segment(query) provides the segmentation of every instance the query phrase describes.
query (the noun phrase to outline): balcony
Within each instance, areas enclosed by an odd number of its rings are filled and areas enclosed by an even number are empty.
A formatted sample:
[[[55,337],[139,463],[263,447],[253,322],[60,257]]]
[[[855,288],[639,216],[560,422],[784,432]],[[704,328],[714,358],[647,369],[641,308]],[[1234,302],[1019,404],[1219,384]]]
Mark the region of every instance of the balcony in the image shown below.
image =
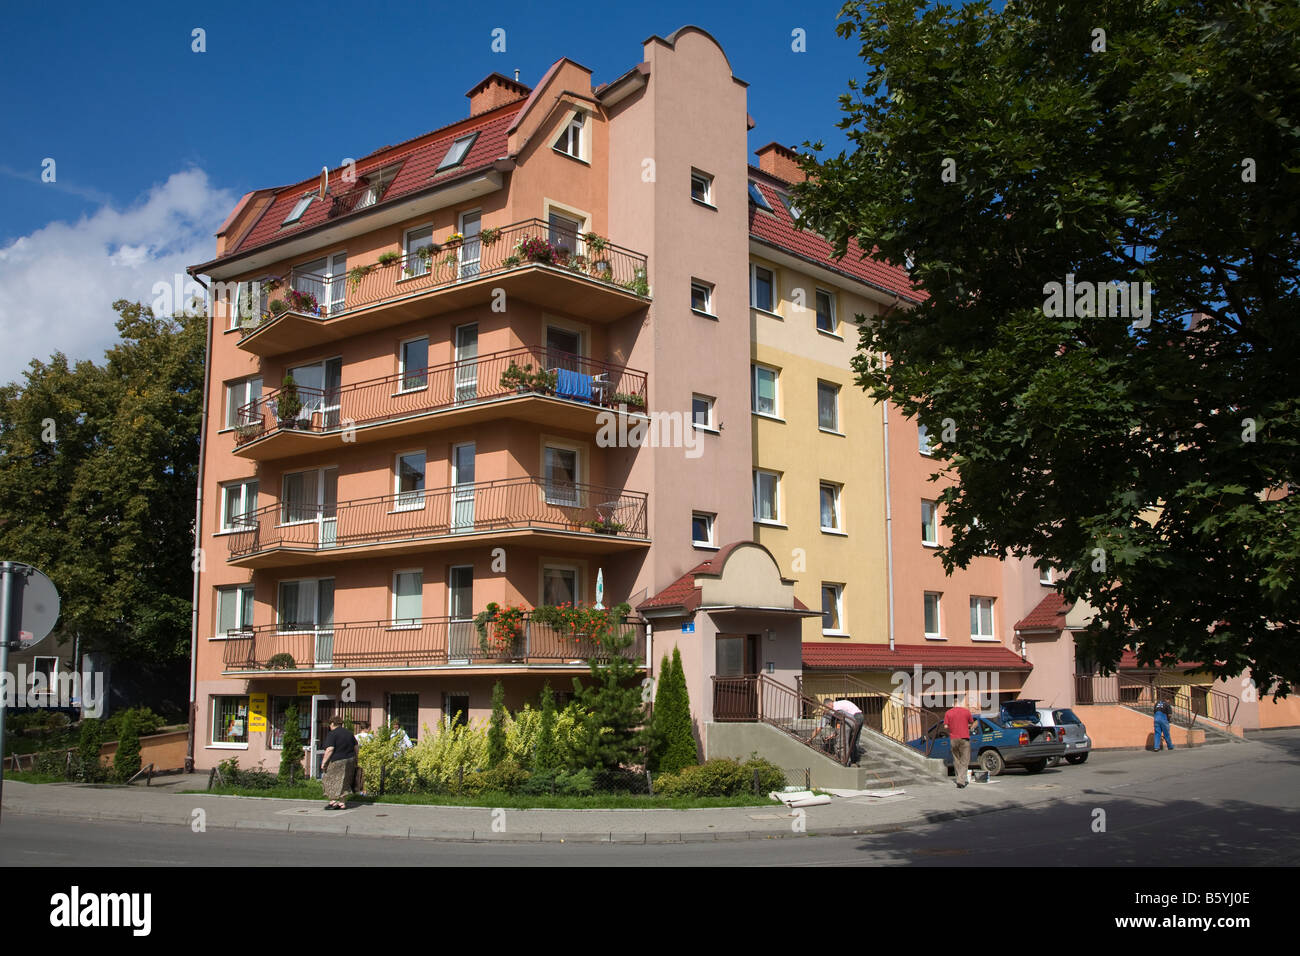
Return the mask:
[[[647,547],[647,493],[530,476],[457,485],[323,505],[275,504],[243,516],[244,529],[227,534],[229,564],[240,567],[263,568],[356,558],[360,556],[468,548],[513,540],[519,543],[563,548],[566,553],[602,554]]]
[[[647,402],[647,375],[643,372],[562,352],[538,348],[520,348],[326,390],[297,388],[301,411],[282,425],[278,417],[280,389],[238,409],[235,455],[252,460],[263,461],[342,447],[344,442],[366,442],[425,432],[435,425],[446,427],[471,424],[503,416],[544,426],[595,432],[600,411],[626,405],[629,411],[643,411]],[[556,386],[544,391],[502,382],[502,374],[511,366],[556,372]]]
[[[267,310],[245,324],[238,346],[264,358],[424,318],[493,302],[501,289],[508,299],[516,297],[547,309],[598,322],[616,321],[645,307],[650,299],[646,257],[591,234],[564,236],[571,250],[551,246],[549,225],[540,219],[531,219],[500,228],[490,244],[481,236],[443,247],[434,246],[432,253],[403,255],[389,262],[354,265],[346,275],[323,275],[292,270],[287,278],[288,291],[281,296],[270,292]]]
[[[472,622],[443,617],[399,623],[384,621],[333,624],[327,627],[287,630],[276,624],[230,632],[223,640],[223,673],[228,676],[254,674],[258,676],[297,678],[308,672],[398,671],[479,668],[586,668],[586,660],[607,658],[611,652],[596,641],[550,625],[525,619],[524,632],[510,647],[500,647],[481,640]],[[645,630],[629,621],[636,640],[620,654],[639,663],[645,663]]]

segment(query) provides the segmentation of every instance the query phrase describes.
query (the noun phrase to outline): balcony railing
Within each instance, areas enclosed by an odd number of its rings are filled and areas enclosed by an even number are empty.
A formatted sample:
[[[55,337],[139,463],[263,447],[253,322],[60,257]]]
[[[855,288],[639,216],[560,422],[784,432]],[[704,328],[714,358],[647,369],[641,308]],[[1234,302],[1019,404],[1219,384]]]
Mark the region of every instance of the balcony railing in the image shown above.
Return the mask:
[[[229,558],[235,559],[277,549],[319,552],[354,546],[408,542],[432,538],[522,529],[608,535],[645,539],[647,531],[647,493],[531,476],[401,492],[391,495],[324,505],[287,502],[268,506],[241,517],[242,529],[228,535]]]
[[[611,408],[624,401],[631,410],[644,410],[647,400],[647,375],[643,372],[551,349],[527,347],[487,354],[479,357],[324,390],[298,386],[296,390],[302,408],[288,422],[291,428],[318,433],[337,431],[495,400],[532,388],[502,383],[502,374],[511,366],[556,372],[556,386],[546,390],[557,397]],[[279,427],[280,388],[239,409],[236,424],[236,445],[254,441]]]
[[[380,621],[341,623],[314,628],[294,628],[289,625],[267,625],[228,633],[223,640],[223,666],[226,671],[263,671],[291,673],[305,669],[399,669],[459,665],[546,664],[557,665],[607,659],[614,653],[608,646],[554,625],[531,621],[526,615],[522,635],[508,647],[480,638],[472,621],[447,618],[424,618],[407,622]],[[644,629],[629,621],[624,628],[634,633],[634,642],[616,653],[637,662],[644,662],[645,649]]]
[[[499,228],[490,244],[482,233],[452,244],[433,246],[431,254],[406,253],[386,263],[354,264],[346,274],[320,274],[294,269],[288,273],[286,287],[269,292],[266,311],[243,322],[244,338],[277,319],[290,304],[294,313],[324,320],[350,312],[528,266],[541,266],[588,279],[648,299],[647,257],[590,234],[554,230],[546,221],[533,218]],[[314,298],[316,306],[288,303],[292,291]]]

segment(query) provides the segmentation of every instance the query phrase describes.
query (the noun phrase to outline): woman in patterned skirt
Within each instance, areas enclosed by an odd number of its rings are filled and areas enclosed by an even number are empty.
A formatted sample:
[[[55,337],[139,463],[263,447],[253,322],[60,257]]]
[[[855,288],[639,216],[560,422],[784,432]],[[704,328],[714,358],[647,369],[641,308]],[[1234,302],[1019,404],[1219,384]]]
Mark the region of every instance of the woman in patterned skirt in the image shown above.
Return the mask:
[[[321,768],[323,773],[323,789],[329,801],[325,809],[346,809],[345,794],[350,793],[357,762],[357,741],[353,734],[343,726],[341,718],[336,715],[330,718],[330,730],[325,739]]]

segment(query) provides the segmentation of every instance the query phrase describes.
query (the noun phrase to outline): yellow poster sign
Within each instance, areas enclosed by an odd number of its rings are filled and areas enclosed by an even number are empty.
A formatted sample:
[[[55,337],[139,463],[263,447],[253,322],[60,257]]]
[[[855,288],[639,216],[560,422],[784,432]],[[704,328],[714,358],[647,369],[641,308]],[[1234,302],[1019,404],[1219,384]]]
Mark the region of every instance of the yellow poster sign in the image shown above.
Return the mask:
[[[250,694],[248,732],[265,732],[268,728],[267,716],[268,712],[268,694]]]
[[[297,694],[300,696],[308,696],[320,693],[320,680],[299,680],[297,683]]]

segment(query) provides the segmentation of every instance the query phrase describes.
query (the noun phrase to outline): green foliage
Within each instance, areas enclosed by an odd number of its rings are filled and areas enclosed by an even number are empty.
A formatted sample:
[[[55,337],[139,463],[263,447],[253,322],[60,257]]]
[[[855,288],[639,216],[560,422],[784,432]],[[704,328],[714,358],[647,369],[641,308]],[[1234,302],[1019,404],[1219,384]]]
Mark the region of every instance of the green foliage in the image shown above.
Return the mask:
[[[281,758],[278,775],[278,780],[291,786],[304,776],[302,765],[304,751],[301,740],[300,719],[296,703],[292,703],[285,708],[282,741]]]
[[[589,661],[591,684],[584,687],[579,679],[574,679],[576,701],[586,713],[581,729],[569,750],[568,767],[610,771],[643,763],[648,736],[644,728],[646,716],[637,665],[621,653],[635,639],[630,631],[622,635],[610,637],[605,643],[611,653],[607,659],[593,659]]]
[[[58,352],[46,364],[33,359],[22,381],[0,386],[0,548],[5,557],[33,564],[50,576],[62,598],[56,637],[81,633],[83,650],[112,652],[116,665],[160,688],[159,695],[182,698],[189,646],[194,508],[207,319],[199,315],[157,316],[141,305],[117,300],[119,343],[108,350],[102,365],[85,360],[73,366]]]
[[[68,751],[63,749],[45,750],[38,753],[32,758],[32,773],[42,777],[56,777],[61,780],[68,778]],[[75,774],[75,764],[72,770]]]
[[[664,796],[733,796],[748,793],[766,794],[786,786],[786,776],[783,770],[770,762],[755,755],[743,763],[729,758],[712,759],[697,765],[686,767],[674,774],[664,774],[654,779],[654,794]],[[755,790],[755,772],[759,779]]]
[[[459,792],[464,776],[487,767],[487,730],[481,721],[453,726],[449,718],[443,717],[435,734],[425,727],[418,743],[408,752],[420,789],[432,792]]]
[[[556,718],[554,694],[547,680],[541,694],[540,724],[532,765],[535,773],[557,769],[561,762],[561,756],[556,741],[556,732],[555,728]]]
[[[271,656],[267,661],[266,668],[270,670],[287,669],[296,669],[296,662],[293,656],[286,652],[280,652]]]
[[[141,770],[141,752],[136,714],[135,710],[129,710],[121,717],[117,738],[117,749],[113,759],[112,771],[114,779],[118,782],[124,783]]]
[[[844,253],[851,238],[879,260],[912,264],[919,302],[860,325],[859,385],[923,423],[934,440],[935,467],[956,481],[940,495],[951,540],[938,553],[949,571],[990,552],[1034,557],[1066,574],[1061,592],[1097,609],[1089,628],[1075,637],[1083,656],[1111,669],[1136,637],[1140,661],[1197,660],[1222,678],[1250,670],[1258,688],[1286,691],[1300,676],[1300,496],[1294,495],[1300,451],[1300,376],[1296,376],[1300,189],[1300,103],[1294,66],[1300,59],[1300,4],[1162,4],[1109,0],[1088,4],[1025,0],[994,11],[987,2],[920,7],[911,0],[872,0],[844,7],[839,33],[858,42],[865,74],[841,100],[852,151],[805,166],[814,178],[793,190],[804,221]],[[1117,315],[1080,297],[1058,310],[1048,298],[1069,274],[1077,284],[1151,283],[1150,315]],[[1102,51],[1093,29],[1109,26]]]
[[[217,789],[236,788],[261,791],[272,790],[282,785],[279,777],[263,768],[260,764],[256,769],[241,769],[237,757],[233,756],[227,760],[219,762],[218,769],[222,782],[218,782]]]
[[[95,718],[87,718],[82,720],[79,730],[77,750],[74,756],[73,767],[75,779],[85,782],[99,782],[107,778],[107,768],[103,767],[100,760],[100,750],[103,732],[103,722]]]
[[[504,687],[500,680],[494,684],[492,699],[492,711],[488,736],[487,761],[489,769],[499,765],[506,758],[506,737],[505,726],[507,715],[504,700]]]
[[[368,791],[387,794],[413,792],[416,788],[416,770],[414,760],[410,755],[414,748],[403,749],[403,732],[396,724],[389,722],[382,725],[366,740],[361,743],[358,749],[358,762],[363,771]]]
[[[302,410],[302,403],[295,380],[291,374],[286,374],[276,395],[275,401],[277,418],[281,421],[295,419]]]
[[[541,794],[579,796],[595,793],[595,775],[591,770],[583,769],[568,771],[553,767],[542,770],[536,770],[522,786],[521,791],[526,794]]]
[[[106,735],[105,739],[110,741],[118,739],[126,722],[130,720],[134,722],[136,731],[139,736],[147,736],[157,733],[164,725],[164,719],[147,707],[138,707],[119,711],[103,721],[103,730]]]
[[[698,750],[694,734],[687,687],[679,649],[675,648],[671,660],[665,656],[661,667],[653,718],[654,745],[648,763],[649,769],[662,773],[676,773],[684,768],[698,763]]]

